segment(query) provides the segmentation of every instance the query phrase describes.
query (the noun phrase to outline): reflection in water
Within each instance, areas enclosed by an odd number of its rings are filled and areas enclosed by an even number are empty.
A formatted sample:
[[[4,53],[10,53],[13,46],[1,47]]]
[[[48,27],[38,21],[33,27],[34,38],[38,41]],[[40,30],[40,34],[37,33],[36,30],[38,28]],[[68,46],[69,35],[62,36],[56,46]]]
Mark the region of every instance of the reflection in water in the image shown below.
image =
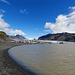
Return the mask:
[[[22,62],[24,66],[25,65],[26,66],[31,70],[37,73],[37,74],[40,73],[42,75],[75,75],[75,44],[38,44],[34,45],[28,45],[18,46],[10,49],[9,52],[10,54],[18,60]]]

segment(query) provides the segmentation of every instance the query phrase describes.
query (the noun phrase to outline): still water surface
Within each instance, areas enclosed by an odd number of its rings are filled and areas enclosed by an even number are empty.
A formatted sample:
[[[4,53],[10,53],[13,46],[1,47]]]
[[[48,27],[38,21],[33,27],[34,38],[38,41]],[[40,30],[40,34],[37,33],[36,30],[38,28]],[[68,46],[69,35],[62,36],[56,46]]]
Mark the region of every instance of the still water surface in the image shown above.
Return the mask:
[[[14,58],[19,61],[22,65],[28,67],[28,69],[29,69],[34,72],[38,75],[38,74],[41,75],[75,75],[75,44],[71,44],[72,43],[68,44],[42,44],[26,45],[18,46],[14,47],[9,50],[9,54]]]

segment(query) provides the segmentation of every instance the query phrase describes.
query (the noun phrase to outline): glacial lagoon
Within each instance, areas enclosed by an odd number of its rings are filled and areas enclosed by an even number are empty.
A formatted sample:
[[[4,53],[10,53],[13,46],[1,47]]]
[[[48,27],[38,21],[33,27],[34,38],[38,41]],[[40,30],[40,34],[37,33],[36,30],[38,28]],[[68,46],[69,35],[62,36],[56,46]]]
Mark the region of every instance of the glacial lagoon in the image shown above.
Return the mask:
[[[11,48],[8,52],[11,57],[18,63],[20,64],[18,65],[22,65],[23,68],[27,68],[27,70],[29,70],[33,72],[37,75],[75,75],[75,44],[73,43],[68,43],[64,44],[38,44],[26,45],[18,46]]]

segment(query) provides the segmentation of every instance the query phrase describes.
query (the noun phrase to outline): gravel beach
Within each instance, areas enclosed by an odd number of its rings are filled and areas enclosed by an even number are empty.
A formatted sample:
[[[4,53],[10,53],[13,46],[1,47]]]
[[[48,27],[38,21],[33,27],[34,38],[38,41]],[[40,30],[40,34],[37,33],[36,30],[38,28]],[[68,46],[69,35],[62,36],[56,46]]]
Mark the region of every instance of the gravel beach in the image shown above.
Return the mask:
[[[24,43],[14,43],[9,42],[5,43],[0,43],[0,75],[31,75],[29,74],[24,70],[17,65],[15,61],[12,60],[8,54],[8,50],[12,47],[20,45],[24,45]]]

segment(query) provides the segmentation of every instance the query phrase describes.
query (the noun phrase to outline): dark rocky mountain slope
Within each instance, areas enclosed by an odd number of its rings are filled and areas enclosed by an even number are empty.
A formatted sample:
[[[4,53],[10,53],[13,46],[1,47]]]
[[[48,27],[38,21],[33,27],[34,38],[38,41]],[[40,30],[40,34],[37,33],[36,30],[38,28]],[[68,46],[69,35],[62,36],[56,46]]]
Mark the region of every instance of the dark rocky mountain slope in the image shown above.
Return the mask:
[[[62,33],[50,34],[45,35],[38,38],[40,40],[53,40],[62,41],[66,41],[75,42],[75,33],[67,33],[66,32]]]
[[[12,39],[10,40],[15,39],[20,39],[21,40],[26,39],[26,38],[20,35],[15,35],[17,36],[9,36],[9,39]]]
[[[1,31],[0,32],[0,41],[8,41],[9,40],[8,36],[9,37],[5,32]]]
[[[8,36],[5,32],[1,31],[0,32],[0,41],[10,41],[14,39],[21,40],[26,39],[26,38],[20,35],[12,36]]]

